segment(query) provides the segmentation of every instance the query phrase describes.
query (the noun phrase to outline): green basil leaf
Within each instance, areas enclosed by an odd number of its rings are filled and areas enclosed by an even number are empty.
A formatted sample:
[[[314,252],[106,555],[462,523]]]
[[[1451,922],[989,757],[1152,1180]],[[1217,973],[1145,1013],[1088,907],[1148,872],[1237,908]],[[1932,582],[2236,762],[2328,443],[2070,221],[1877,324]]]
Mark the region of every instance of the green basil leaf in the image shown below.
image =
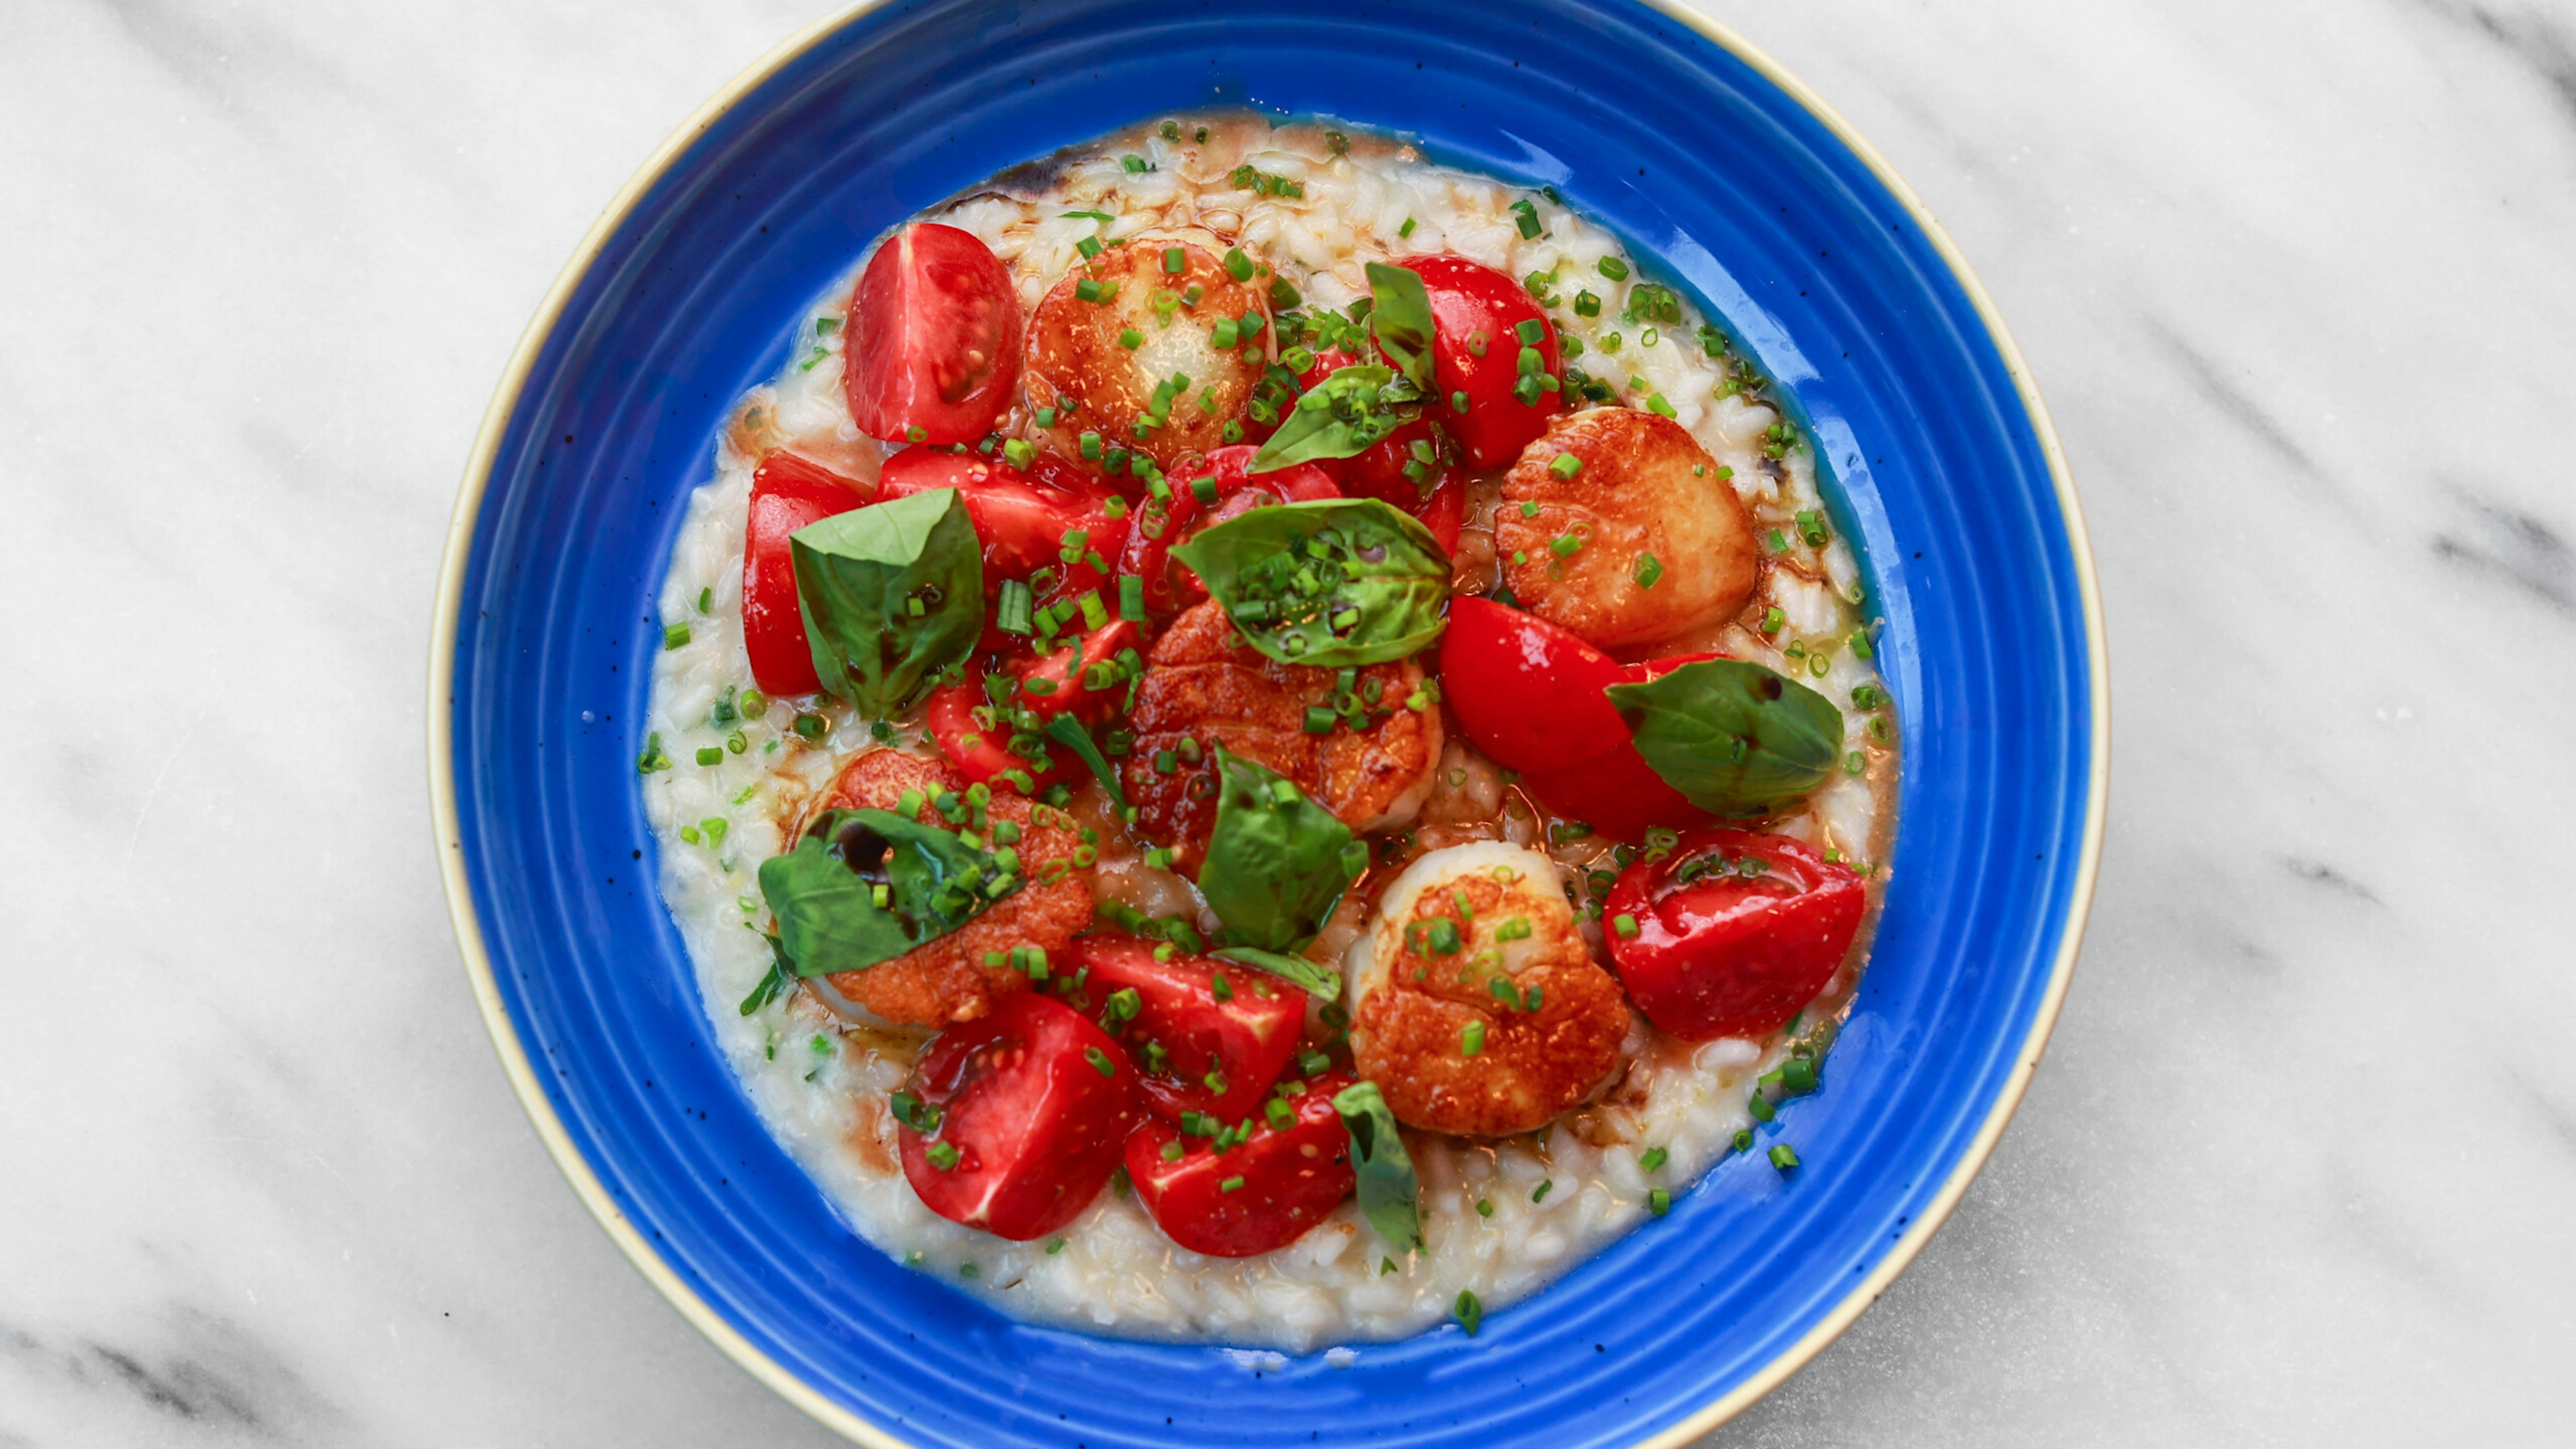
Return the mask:
[[[1170,552],[1197,574],[1255,650],[1281,662],[1329,667],[1363,665],[1404,659],[1436,642],[1443,629],[1450,586],[1450,562],[1425,526],[1404,512],[1376,499],[1321,499],[1254,509],[1203,531]]]
[[[1044,732],[1050,738],[1068,747],[1084,762],[1122,811],[1129,807],[1118,773],[1109,763],[1085,726],[1070,714],[1058,714],[1047,722]]]
[[[1657,773],[1696,806],[1722,816],[1756,816],[1806,795],[1827,780],[1837,760],[1843,736],[1841,714],[1824,696],[1760,664],[1734,660],[1708,660],[1685,665],[1648,683],[1608,685],[1604,693],[1631,726],[1637,750]]]
[[[1366,863],[1366,848],[1338,818],[1270,769],[1218,746],[1214,749],[1220,777],[1218,807],[1198,882],[1206,901],[1224,923],[1233,942],[1269,951],[1293,952],[1315,936]]]
[[[822,976],[876,965],[953,931],[1017,888],[1021,879],[1000,870],[994,857],[951,832],[883,810],[827,811],[792,852],[762,862],[758,875],[761,892],[778,923],[777,949],[800,977]],[[879,886],[888,894],[884,906],[875,901]]]
[[[1427,290],[1419,275],[1410,269],[1373,261],[1365,264],[1374,302],[1368,321],[1379,345],[1420,392],[1428,394],[1434,388],[1433,353],[1434,321]]]
[[[1306,462],[1357,456],[1418,415],[1421,390],[1386,366],[1361,364],[1339,368],[1301,396],[1277,430],[1261,445],[1246,470],[1256,474]]]
[[[748,1017],[789,991],[796,978],[793,964],[786,954],[779,937],[757,930],[746,923],[746,929],[753,929],[770,948],[773,958],[770,969],[739,1006],[738,1014]]]
[[[1243,946],[1230,946],[1212,953],[1217,957],[1250,966],[1288,981],[1322,1000],[1335,1000],[1341,995],[1343,983],[1339,973],[1319,965],[1303,956]]]
[[[939,672],[969,654],[981,632],[983,604],[980,544],[955,489],[937,489],[859,508],[811,523],[789,536],[799,601],[815,666],[825,689],[850,701],[864,716],[883,720],[904,713],[929,692]]]
[[[1392,1244],[1407,1249],[1423,1246],[1419,1212],[1419,1182],[1392,1113],[1375,1083],[1362,1080],[1336,1094],[1332,1101],[1349,1135],[1357,1183],[1356,1198],[1373,1227]]]

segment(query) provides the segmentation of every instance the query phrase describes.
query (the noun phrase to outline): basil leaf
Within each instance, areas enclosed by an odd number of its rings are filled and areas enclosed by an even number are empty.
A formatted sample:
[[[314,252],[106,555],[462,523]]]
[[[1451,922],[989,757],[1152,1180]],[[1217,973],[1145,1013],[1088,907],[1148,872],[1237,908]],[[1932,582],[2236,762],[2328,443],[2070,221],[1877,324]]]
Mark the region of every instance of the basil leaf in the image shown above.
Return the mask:
[[[1232,942],[1268,951],[1293,951],[1317,935],[1347,889],[1366,865],[1366,848],[1340,820],[1269,768],[1216,746],[1221,791],[1213,827],[1198,881],[1202,895],[1226,926]]]
[[[1242,946],[1232,946],[1213,952],[1217,957],[1250,966],[1283,979],[1324,1000],[1338,999],[1342,991],[1343,982],[1339,973],[1319,965],[1303,956]]]
[[[1118,773],[1109,763],[1084,725],[1069,714],[1060,714],[1047,721],[1044,732],[1048,737],[1068,747],[1083,761],[1103,786],[1122,812],[1129,806]]]
[[[1336,370],[1300,396],[1278,429],[1262,444],[1246,469],[1256,475],[1304,462],[1357,456],[1418,415],[1422,391],[1387,367],[1361,363]]]
[[[1426,287],[1418,274],[1409,269],[1371,261],[1365,265],[1374,300],[1368,321],[1379,345],[1420,392],[1427,393],[1434,389],[1433,354],[1434,321]]]
[[[938,672],[968,655],[981,632],[983,606],[980,544],[956,490],[939,488],[824,518],[790,534],[800,608],[815,665],[825,690],[849,700],[866,717],[885,719],[901,714],[927,694]]]
[[[758,872],[760,889],[780,928],[776,948],[800,977],[820,976],[871,967],[955,930],[1018,887],[1019,877],[1000,870],[992,854],[967,844],[955,833],[882,810],[828,811],[792,852],[763,861]],[[875,891],[885,888],[886,904],[878,905]]]
[[[773,960],[768,972],[739,1006],[738,1015],[749,1016],[787,992],[796,980],[793,964],[786,955],[779,937],[757,930],[746,923],[746,929],[753,929],[771,949]]]
[[[1436,642],[1445,625],[1444,607],[1450,592],[1450,563],[1427,529],[1410,515],[1376,499],[1322,499],[1258,508],[1207,529],[1170,551],[1197,574],[1254,649],[1281,662],[1329,667],[1364,665],[1404,659]]]
[[[1630,724],[1637,750],[1660,776],[1696,806],[1722,816],[1758,816],[1814,790],[1830,776],[1843,738],[1841,714],[1824,696],[1760,664],[1734,660],[1708,660],[1685,665],[1648,683],[1608,685],[1604,694]]]
[[[1379,1233],[1395,1245],[1409,1249],[1423,1246],[1419,1214],[1419,1181],[1392,1114],[1376,1084],[1362,1080],[1336,1094],[1332,1101],[1350,1137],[1352,1162],[1357,1178],[1357,1199],[1365,1216]]]

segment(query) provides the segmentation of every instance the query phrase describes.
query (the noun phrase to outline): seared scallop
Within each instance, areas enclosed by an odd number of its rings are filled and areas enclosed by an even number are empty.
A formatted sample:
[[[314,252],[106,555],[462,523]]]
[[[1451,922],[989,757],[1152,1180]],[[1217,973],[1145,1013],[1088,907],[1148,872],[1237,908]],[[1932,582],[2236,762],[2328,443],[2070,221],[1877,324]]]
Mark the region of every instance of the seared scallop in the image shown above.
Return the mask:
[[[938,1027],[984,1016],[1001,998],[1026,988],[1027,977],[1006,967],[984,965],[987,954],[1035,945],[1056,961],[1068,960],[1073,936],[1089,925],[1095,912],[1089,870],[1071,867],[1080,839],[1069,817],[1058,811],[1032,812],[1031,801],[1011,791],[996,791],[985,806],[988,825],[1008,822],[1020,832],[1015,847],[1030,879],[957,930],[874,966],[828,976],[829,985],[879,1018],[892,1023]],[[881,748],[863,753],[846,766],[805,818],[810,821],[826,810],[870,808],[897,812],[907,791],[920,792],[919,820],[947,828],[934,803],[943,793],[967,791],[968,781],[948,764]],[[1037,877],[1059,859],[1068,866],[1049,884]]]
[[[1214,600],[1185,611],[1154,645],[1132,715],[1135,743],[1124,769],[1126,791],[1147,834],[1174,847],[1182,869],[1195,870],[1214,819],[1218,789],[1215,744],[1285,776],[1356,832],[1388,828],[1411,818],[1432,789],[1441,752],[1442,732],[1437,707],[1408,708],[1425,675],[1412,661],[1356,668],[1350,685],[1366,726],[1356,730],[1339,718],[1328,733],[1306,732],[1309,707],[1331,707],[1341,682],[1335,669],[1282,664],[1252,650]]]
[[[1376,912],[1346,956],[1353,1056],[1360,1075],[1378,1084],[1397,1120],[1417,1128],[1467,1136],[1502,1137],[1539,1128],[1596,1093],[1616,1071],[1631,1015],[1617,980],[1595,960],[1573,917],[1555,864],[1543,853],[1490,840],[1431,851],[1412,862],[1379,896]]]
[[[1557,419],[1546,434],[1528,446],[1506,476],[1494,517],[1494,541],[1506,583],[1523,607],[1607,650],[1660,642],[1730,619],[1744,608],[1759,581],[1760,552],[1749,515],[1716,461],[1678,423],[1650,412],[1604,407]]]
[[[1038,305],[1029,327],[1024,385],[1032,408],[1056,410],[1056,422],[1046,433],[1049,448],[1098,471],[1110,447],[1141,451],[1167,471],[1188,454],[1202,454],[1243,436],[1226,437],[1227,425],[1239,424],[1269,361],[1266,271],[1239,282],[1219,255],[1201,246],[1167,238],[1140,237],[1108,246],[1059,282]],[[1094,447],[1083,446],[1084,434],[1096,434]]]

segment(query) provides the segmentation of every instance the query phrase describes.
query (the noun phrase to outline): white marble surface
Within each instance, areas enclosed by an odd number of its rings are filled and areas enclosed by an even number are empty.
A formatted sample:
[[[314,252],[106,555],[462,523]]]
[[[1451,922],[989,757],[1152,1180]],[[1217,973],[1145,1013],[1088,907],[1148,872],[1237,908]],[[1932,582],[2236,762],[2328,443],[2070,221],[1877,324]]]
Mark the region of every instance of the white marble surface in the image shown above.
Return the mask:
[[[2118,710],[2114,825],[2089,949],[2047,1067],[1994,1164],[1920,1263],[1840,1345],[1715,1441],[1729,1445],[2566,1443],[2576,1345],[2576,835],[2568,731],[2576,683],[2576,4],[2438,1],[1719,5],[1716,9],[1820,88],[1896,161],[1982,270],[2046,386],[2086,496],[2111,617]],[[0,464],[6,755],[0,816],[0,1445],[822,1445],[828,1437],[723,1361],[624,1264],[558,1179],[505,1086],[465,990],[434,873],[420,755],[426,622],[442,529],[477,416],[521,325],[592,216],[672,123],[815,9],[810,3],[373,6],[19,0],[0,23]]]

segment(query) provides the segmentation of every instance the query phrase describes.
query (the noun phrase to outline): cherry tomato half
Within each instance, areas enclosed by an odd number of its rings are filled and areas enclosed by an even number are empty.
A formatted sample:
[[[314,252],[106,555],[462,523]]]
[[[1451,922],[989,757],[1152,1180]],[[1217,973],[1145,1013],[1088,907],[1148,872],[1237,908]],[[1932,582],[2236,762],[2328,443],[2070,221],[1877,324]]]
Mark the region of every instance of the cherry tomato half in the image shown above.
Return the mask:
[[[1020,789],[1020,776],[1028,776],[1026,794],[1035,795],[1055,784],[1070,781],[1083,766],[1052,740],[1046,743],[1047,770],[1034,770],[1030,761],[1009,747],[1015,731],[1001,720],[987,698],[980,676],[939,687],[926,698],[922,722],[941,752],[970,782]]]
[[[981,240],[957,228],[914,222],[885,239],[871,258],[847,312],[845,391],[852,418],[861,431],[884,441],[947,444],[973,441],[988,432],[1012,400],[1020,366],[1021,315],[1008,272]]]
[[[1464,518],[1465,488],[1441,447],[1427,416],[1405,424],[1358,455],[1343,459],[1320,460],[1314,465],[1334,480],[1343,496],[1375,498],[1413,514],[1425,524],[1445,552],[1454,552]],[[1330,374],[1362,360],[1337,346],[1317,354],[1315,363],[1300,378],[1301,389],[1310,390]],[[1422,475],[1419,479],[1405,471],[1410,466]]]
[[[1097,480],[1050,454],[1038,453],[1025,471],[999,458],[922,448],[904,448],[887,459],[879,481],[878,498],[891,499],[939,488],[958,489],[983,548],[988,623],[982,647],[1000,652],[1023,648],[1026,640],[999,631],[989,606],[1005,578],[1030,579],[1042,569],[1053,570],[1053,581],[1034,603],[1040,607],[1102,588],[1107,571],[1094,565],[1117,559],[1128,545],[1130,520],[1120,502],[1118,518],[1109,509],[1116,496]],[[1064,558],[1075,532],[1082,536],[1072,559]],[[1103,603],[1114,608],[1115,595],[1104,595]]]
[[[765,694],[780,697],[811,693],[820,689],[797,596],[789,535],[812,522],[866,505],[870,501],[859,484],[798,456],[781,451],[764,458],[754,473],[746,527],[742,615],[746,648],[756,684]]]
[[[1254,1115],[1299,1048],[1306,1011],[1305,992],[1254,968],[1215,959],[1178,954],[1158,963],[1152,942],[1098,934],[1081,939],[1091,1010],[1125,1045],[1140,1069],[1144,1100],[1155,1113],[1176,1121],[1193,1112],[1229,1126]],[[1133,990],[1133,1015],[1122,1012],[1120,991]]]
[[[1633,863],[1616,882],[1602,907],[1615,968],[1631,999],[1656,1027],[1684,1041],[1705,1041],[1721,1037],[1758,1038],[1784,1025],[1825,987],[1851,947],[1866,899],[1860,876],[1847,867],[1822,860],[1805,842],[1777,835],[1728,828],[1686,832],[1668,859]],[[1635,935],[1623,935],[1622,916],[1635,922]]]
[[[985,1018],[951,1027],[931,1043],[916,1067],[906,1094],[920,1105],[909,1121],[902,1102],[895,1103],[899,1149],[906,1177],[924,1204],[948,1219],[1016,1241],[1036,1238],[1063,1226],[1088,1206],[1119,1163],[1121,1145],[1136,1117],[1136,1072],[1118,1045],[1078,1012],[1051,998],[1028,992],[1007,997]]]
[[[1248,1257],[1289,1245],[1326,1218],[1356,1186],[1349,1158],[1349,1135],[1331,1101],[1353,1079],[1335,1073],[1316,1079],[1285,1102],[1289,1126],[1279,1128],[1265,1113],[1257,1115],[1250,1136],[1219,1153],[1207,1137],[1183,1135],[1168,1124],[1150,1120],[1136,1128],[1125,1145],[1124,1159],[1140,1202],[1175,1245],[1219,1257]]]
[[[1455,598],[1440,650],[1442,696],[1480,750],[1503,767],[1520,772],[1524,788],[1555,812],[1590,823],[1613,838],[1636,839],[1651,825],[1684,825],[1706,816],[1661,778],[1632,747],[1630,729],[1602,692],[1613,683],[1644,682],[1703,655],[1679,656],[1623,666],[1570,632],[1539,617],[1480,598]]]
[[[1304,501],[1342,496],[1330,477],[1312,464],[1300,464],[1256,475],[1246,472],[1257,446],[1236,445],[1215,449],[1198,466],[1173,470],[1168,476],[1172,495],[1166,504],[1146,503],[1126,537],[1120,572],[1140,576],[1148,609],[1158,615],[1176,614],[1205,597],[1205,588],[1191,571],[1169,559],[1170,549],[1204,528],[1256,508],[1286,501]],[[1203,502],[1195,485],[1196,479],[1213,477],[1214,504]]]
[[[1519,355],[1526,344],[1539,349],[1541,375],[1553,379],[1563,375],[1558,334],[1521,283],[1496,270],[1455,255],[1410,257],[1397,263],[1423,278],[1434,319],[1433,361],[1438,396],[1431,410],[1458,443],[1471,470],[1504,466],[1546,430],[1547,420],[1563,409],[1561,390],[1528,392],[1529,402],[1514,394],[1521,378]],[[1517,331],[1522,323],[1539,322],[1539,341],[1524,344]],[[1463,391],[1467,409],[1456,410],[1453,398]]]

